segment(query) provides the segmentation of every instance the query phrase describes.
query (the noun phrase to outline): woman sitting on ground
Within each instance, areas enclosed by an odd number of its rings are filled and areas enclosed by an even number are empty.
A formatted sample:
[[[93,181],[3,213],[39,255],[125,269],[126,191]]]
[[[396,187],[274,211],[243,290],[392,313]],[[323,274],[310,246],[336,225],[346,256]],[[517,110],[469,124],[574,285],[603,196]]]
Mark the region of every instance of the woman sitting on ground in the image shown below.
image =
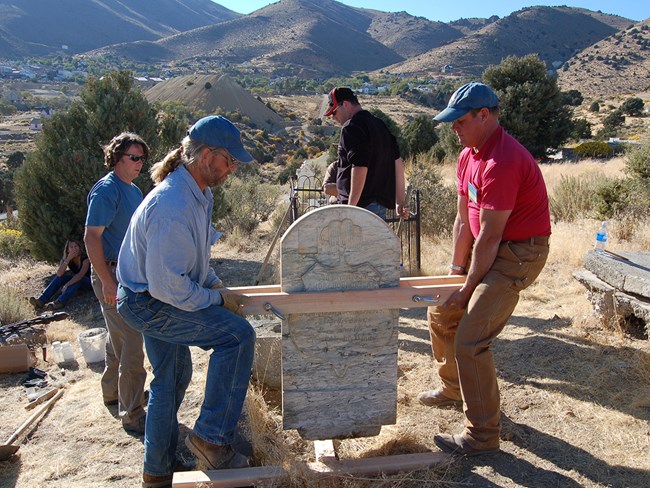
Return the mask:
[[[47,310],[59,310],[63,308],[78,289],[92,289],[90,274],[90,262],[80,242],[76,240],[69,239],[66,243],[64,249],[63,256],[58,269],[54,278],[38,298],[30,296],[29,301],[35,310],[44,308]],[[61,295],[54,301],[49,301],[60,289]]]

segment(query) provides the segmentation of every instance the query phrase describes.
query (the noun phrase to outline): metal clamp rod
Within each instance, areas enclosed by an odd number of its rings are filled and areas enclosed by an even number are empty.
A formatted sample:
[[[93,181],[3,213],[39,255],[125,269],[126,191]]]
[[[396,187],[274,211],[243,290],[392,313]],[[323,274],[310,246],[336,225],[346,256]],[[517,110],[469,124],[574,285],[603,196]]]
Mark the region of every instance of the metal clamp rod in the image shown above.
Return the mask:
[[[415,302],[422,302],[420,301],[436,303],[440,301],[440,295],[436,295],[435,297],[425,297],[418,295],[414,295],[411,299]]]
[[[270,302],[266,302],[265,304],[264,302],[264,310],[271,312],[277,317],[282,320],[286,320],[284,316],[276,309],[274,308]]]

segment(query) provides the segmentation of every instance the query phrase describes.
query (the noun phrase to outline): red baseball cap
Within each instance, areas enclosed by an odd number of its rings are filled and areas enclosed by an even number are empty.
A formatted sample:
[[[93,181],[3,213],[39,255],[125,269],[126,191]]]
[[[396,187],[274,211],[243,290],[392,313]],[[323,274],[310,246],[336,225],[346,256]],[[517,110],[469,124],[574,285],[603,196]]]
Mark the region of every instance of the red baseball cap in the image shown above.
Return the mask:
[[[330,92],[328,96],[329,100],[329,107],[328,111],[323,116],[331,116],[336,109],[346,100],[358,104],[358,100],[356,96],[350,88],[344,87],[334,87]]]

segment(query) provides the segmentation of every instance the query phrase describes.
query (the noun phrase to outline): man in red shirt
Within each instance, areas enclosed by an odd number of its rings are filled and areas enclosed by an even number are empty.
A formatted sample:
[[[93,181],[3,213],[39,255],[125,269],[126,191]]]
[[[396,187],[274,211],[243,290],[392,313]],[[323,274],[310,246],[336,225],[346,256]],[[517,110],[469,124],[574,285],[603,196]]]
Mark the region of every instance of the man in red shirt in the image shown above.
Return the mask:
[[[498,97],[486,84],[472,82],[461,87],[452,96],[447,108],[435,117],[437,121],[453,123],[452,128],[464,148],[458,159],[458,206],[453,232],[453,252],[450,275],[467,274],[466,283],[440,307],[430,307],[428,315],[434,357],[439,364],[440,388],[422,393],[417,397],[422,404],[439,407],[463,403],[467,426],[461,434],[439,434],[433,437],[436,444],[443,451],[465,455],[475,455],[497,451],[499,447],[500,419],[500,398],[491,346],[498,334],[503,330],[519,299],[519,292],[532,284],[544,267],[548,254],[551,229],[547,192],[540,169],[528,151],[502,128],[498,120]]]

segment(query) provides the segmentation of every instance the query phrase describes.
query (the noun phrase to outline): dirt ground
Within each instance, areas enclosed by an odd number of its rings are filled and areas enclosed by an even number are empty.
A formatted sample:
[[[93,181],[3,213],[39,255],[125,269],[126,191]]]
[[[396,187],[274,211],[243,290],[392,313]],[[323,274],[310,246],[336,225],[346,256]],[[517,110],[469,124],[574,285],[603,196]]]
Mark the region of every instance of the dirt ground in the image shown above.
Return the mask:
[[[592,314],[582,288],[571,276],[591,244],[591,239],[575,242],[575,235],[592,235],[593,220],[567,225],[555,225],[551,256],[541,278],[523,294],[521,302],[494,347],[502,398],[502,452],[477,458],[457,459],[439,469],[399,474],[374,480],[348,479],[329,481],[322,486],[370,486],[629,487],[648,486],[650,469],[650,342],[626,337],[616,331],[603,329]],[[124,433],[113,409],[103,406],[99,384],[103,363],[86,364],[76,348],[76,361],[63,368],[41,360],[38,365],[49,373],[50,382],[65,387],[64,395],[26,438],[21,440],[17,456],[0,463],[0,487],[131,487],[140,485],[144,439]],[[414,397],[422,390],[437,386],[423,308],[401,312],[399,343],[398,424],[384,427],[378,437],[342,441],[336,446],[341,457],[350,458],[437,450],[431,438],[438,432],[456,433],[462,431],[463,417],[461,410],[428,408],[418,404]],[[258,465],[283,465],[295,470],[291,480],[280,481],[274,486],[317,486],[316,481],[299,472],[303,462],[314,461],[313,447],[292,431],[283,432],[276,396],[253,385],[249,394],[246,430]],[[253,283],[267,249],[262,246],[246,253],[220,244],[214,248],[212,264],[228,286],[247,285]],[[25,389],[21,384],[26,374],[1,374],[0,438],[5,439],[29,416]],[[91,292],[76,298],[69,308],[70,319],[47,326],[49,340],[74,340],[81,330],[103,325],[99,308]],[[55,268],[41,264],[1,263],[0,283],[14,287],[24,297],[39,291]],[[180,414],[182,437],[191,429],[202,398],[208,354],[194,349],[194,376]],[[448,259],[448,242],[428,242],[432,273],[440,273]],[[612,245],[621,250],[635,247],[613,240]],[[182,447],[181,456],[189,462],[191,455]],[[263,402],[263,392],[271,403]]]

